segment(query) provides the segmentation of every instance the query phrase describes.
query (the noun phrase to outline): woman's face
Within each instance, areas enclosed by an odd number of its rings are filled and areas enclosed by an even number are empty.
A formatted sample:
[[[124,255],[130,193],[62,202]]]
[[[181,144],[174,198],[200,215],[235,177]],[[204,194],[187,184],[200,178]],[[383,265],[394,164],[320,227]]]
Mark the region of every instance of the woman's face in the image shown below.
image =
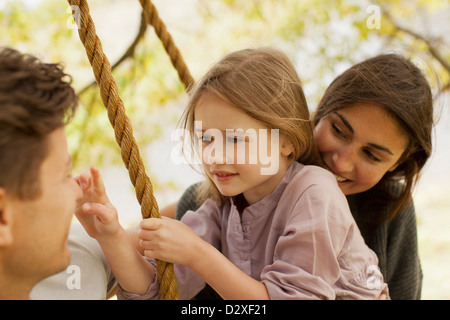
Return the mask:
[[[330,171],[334,174],[343,193],[347,195],[363,192],[375,186],[388,171],[393,171],[397,166],[397,162],[405,150],[408,142],[407,138],[396,119],[390,115],[386,109],[380,106],[366,103],[344,108],[333,112],[320,120],[315,129],[315,135],[321,157]]]

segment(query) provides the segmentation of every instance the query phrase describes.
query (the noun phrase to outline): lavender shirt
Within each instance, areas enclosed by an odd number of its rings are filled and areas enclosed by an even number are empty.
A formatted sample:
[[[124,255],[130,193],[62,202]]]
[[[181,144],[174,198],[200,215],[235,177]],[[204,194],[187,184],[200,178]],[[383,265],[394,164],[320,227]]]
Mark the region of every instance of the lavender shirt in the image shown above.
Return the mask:
[[[214,246],[239,268],[251,277],[264,283],[271,299],[376,299],[382,292],[388,296],[388,289],[377,266],[378,262],[376,254],[367,247],[351,214],[345,197],[339,188],[333,175],[324,169],[313,166],[306,166],[294,161],[285,176],[273,192],[258,202],[246,208],[241,216],[232,200],[220,207],[212,200],[207,200],[196,212],[190,211],[183,216],[182,221],[193,229],[200,237]],[[189,299],[196,295],[206,283],[187,266],[174,265],[180,299]],[[133,299],[160,299],[159,284],[156,276],[155,281],[144,296],[121,291],[118,298]]]

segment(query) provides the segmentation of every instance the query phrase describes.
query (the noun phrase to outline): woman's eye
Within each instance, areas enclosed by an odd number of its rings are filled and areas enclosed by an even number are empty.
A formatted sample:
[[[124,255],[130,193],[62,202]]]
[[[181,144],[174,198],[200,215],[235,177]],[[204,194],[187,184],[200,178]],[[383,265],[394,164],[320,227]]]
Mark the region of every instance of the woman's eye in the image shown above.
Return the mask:
[[[340,136],[345,137],[345,135],[343,131],[339,129],[339,127],[334,123],[331,124],[331,125],[335,133]]]
[[[370,151],[366,150],[365,152],[366,154],[369,158],[370,159],[377,162],[381,162],[381,160],[372,154]]]

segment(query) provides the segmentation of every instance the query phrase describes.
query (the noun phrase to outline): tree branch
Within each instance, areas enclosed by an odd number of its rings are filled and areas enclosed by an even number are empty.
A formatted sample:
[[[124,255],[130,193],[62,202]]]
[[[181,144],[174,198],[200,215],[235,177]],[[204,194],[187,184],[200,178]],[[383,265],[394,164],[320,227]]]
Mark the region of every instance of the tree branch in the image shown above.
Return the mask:
[[[144,14],[142,11],[141,16],[140,25],[139,30],[134,40],[128,48],[124,53],[111,67],[112,72],[116,67],[117,67],[124,61],[129,58],[133,56],[136,48],[138,44],[143,37],[147,29],[148,25],[145,19]],[[91,87],[96,85],[96,81],[94,80],[89,84],[87,85],[78,92],[79,96],[83,94]]]
[[[393,24],[394,28],[398,31],[403,32],[415,38],[424,42],[427,46],[430,53],[442,66],[450,74],[450,62],[442,56],[441,52],[438,49],[432,42],[430,39],[427,39],[423,36],[401,25],[393,19],[389,12],[381,6],[380,7],[386,18]]]

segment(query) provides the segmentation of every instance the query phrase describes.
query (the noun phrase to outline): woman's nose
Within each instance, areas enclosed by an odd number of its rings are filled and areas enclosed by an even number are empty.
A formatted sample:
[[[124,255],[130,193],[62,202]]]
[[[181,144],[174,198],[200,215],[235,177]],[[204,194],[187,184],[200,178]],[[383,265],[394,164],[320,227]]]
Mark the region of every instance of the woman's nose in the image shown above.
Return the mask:
[[[354,168],[354,164],[355,158],[353,151],[349,148],[345,148],[337,151],[332,155],[332,159],[334,167],[334,169],[340,173],[345,173],[352,172]]]

